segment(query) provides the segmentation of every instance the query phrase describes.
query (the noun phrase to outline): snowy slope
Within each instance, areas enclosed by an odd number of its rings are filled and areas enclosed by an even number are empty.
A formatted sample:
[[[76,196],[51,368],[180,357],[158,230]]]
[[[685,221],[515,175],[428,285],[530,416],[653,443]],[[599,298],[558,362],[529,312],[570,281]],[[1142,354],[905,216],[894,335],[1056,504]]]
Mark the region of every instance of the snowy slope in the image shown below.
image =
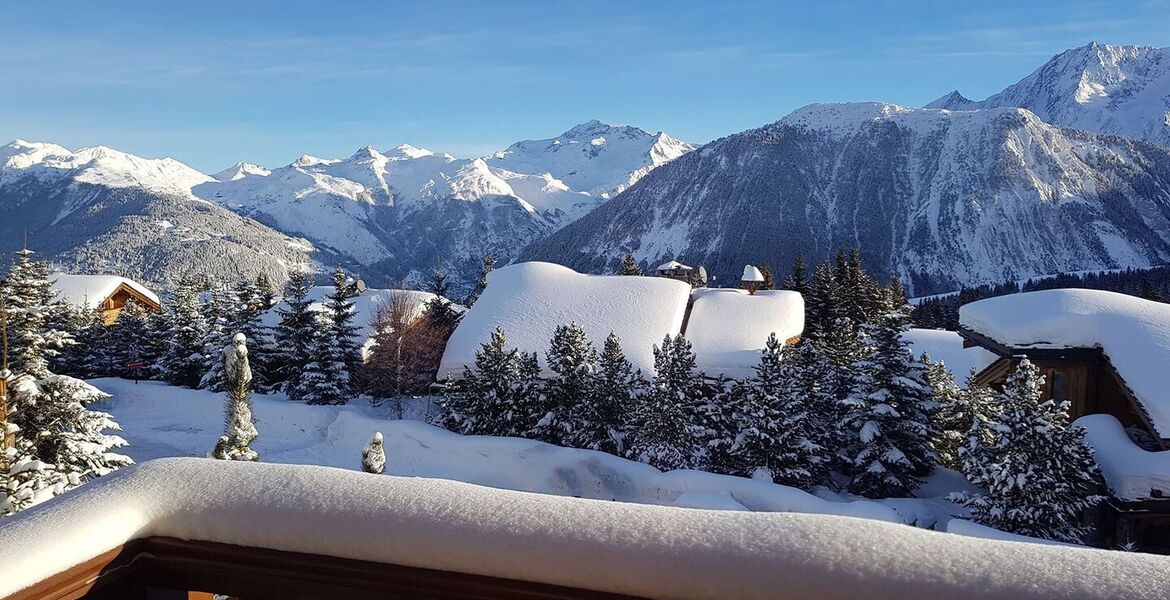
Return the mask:
[[[81,273],[116,274],[147,283],[160,283],[175,279],[185,271],[230,278],[253,278],[261,272],[283,282],[290,270],[308,268],[313,247],[308,241],[288,236],[192,195],[191,189],[212,179],[172,159],[146,159],[98,146],[74,152],[53,144],[17,141],[0,147],[0,245],[4,253],[20,248],[27,230],[31,247],[66,271]]]
[[[954,91],[926,107],[965,110],[980,108],[1017,107],[1027,108],[1043,120],[1056,125],[1095,132],[1121,134],[1170,147],[1170,49],[1130,45],[1111,45],[1094,42],[1085,46],[1068,50],[1054,57],[1027,77],[981,102],[972,102]]]
[[[675,257],[691,265],[703,265],[720,281],[736,281],[744,264],[766,264],[782,271],[799,255],[818,262],[842,247],[859,247],[866,265],[882,277],[901,276],[917,295],[956,289],[959,285],[1020,278],[1043,273],[1160,264],[1170,261],[1170,150],[1129,139],[1056,128],[1023,109],[956,111],[908,108],[876,103],[811,105],[773,124],[720,139],[659,168],[610,202],[523,251],[521,259],[556,261],[584,272],[614,272],[628,251],[646,268]]]

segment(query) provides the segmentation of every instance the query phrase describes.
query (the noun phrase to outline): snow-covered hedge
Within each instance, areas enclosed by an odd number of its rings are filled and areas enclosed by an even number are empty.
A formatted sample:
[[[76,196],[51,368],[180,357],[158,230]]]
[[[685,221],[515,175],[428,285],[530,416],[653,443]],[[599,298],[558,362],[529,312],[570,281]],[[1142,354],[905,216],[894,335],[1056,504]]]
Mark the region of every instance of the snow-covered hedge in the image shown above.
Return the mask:
[[[1160,598],[1170,586],[1170,574],[1165,557],[974,538],[938,533],[886,522],[825,515],[699,510],[570,498],[495,489],[442,480],[380,476],[323,467],[185,459],[161,459],[130,468],[1,523],[0,596],[5,596],[134,538],[168,536],[526,580],[655,598],[691,599],[768,598]]]

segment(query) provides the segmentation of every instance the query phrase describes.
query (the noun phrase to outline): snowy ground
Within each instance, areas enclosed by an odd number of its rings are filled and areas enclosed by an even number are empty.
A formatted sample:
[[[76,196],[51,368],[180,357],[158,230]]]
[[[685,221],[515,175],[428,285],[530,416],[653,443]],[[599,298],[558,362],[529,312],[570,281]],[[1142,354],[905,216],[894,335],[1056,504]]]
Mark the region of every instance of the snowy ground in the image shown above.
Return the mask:
[[[945,531],[951,518],[962,513],[962,509],[941,499],[949,493],[969,485],[955,472],[940,470],[927,481],[918,498],[864,500],[819,489],[815,494],[766,482],[693,471],[661,472],[650,466],[598,452],[564,448],[524,439],[456,435],[420,420],[433,407],[433,399],[418,399],[404,407],[406,419],[400,419],[394,406],[371,407],[362,400],[346,406],[311,406],[290,402],[282,395],[255,395],[254,404],[260,437],[254,447],[265,462],[312,464],[358,470],[362,446],[376,430],[384,433],[388,474],[442,478],[506,489],[629,502],[714,509],[835,514],[911,524]],[[98,379],[91,382],[114,396],[97,407],[114,414],[131,446],[124,451],[138,462],[169,456],[206,456],[223,428],[222,396],[211,392],[170,387],[157,382],[134,382],[118,379]],[[971,536],[1015,539],[1013,536],[955,520],[953,528]]]

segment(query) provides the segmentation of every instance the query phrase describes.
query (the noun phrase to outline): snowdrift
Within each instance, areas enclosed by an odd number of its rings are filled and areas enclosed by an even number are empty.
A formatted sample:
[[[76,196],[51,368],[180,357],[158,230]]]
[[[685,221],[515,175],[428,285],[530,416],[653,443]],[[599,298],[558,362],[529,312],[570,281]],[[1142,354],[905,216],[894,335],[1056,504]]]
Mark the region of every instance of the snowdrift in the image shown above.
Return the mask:
[[[657,277],[602,276],[580,274],[568,268],[550,263],[529,262],[507,266],[489,274],[488,286],[474,306],[463,318],[449,341],[441,363],[439,378],[460,377],[464,366],[474,364],[474,354],[497,326],[504,328],[509,346],[537,353],[543,369],[547,348],[557,326],[575,321],[583,328],[596,347],[600,348],[611,331],[621,338],[624,352],[633,365],[647,375],[653,373],[653,345],[660,344],[665,335],[676,335],[681,329],[691,288],[683,282]]]
[[[680,599],[775,598],[1159,598],[1170,585],[1170,571],[1164,557],[953,536],[885,522],[835,516],[695,510],[530,494],[440,480],[372,475],[323,467],[186,459],[162,459],[133,467],[0,523],[6,551],[0,555],[0,596],[5,596],[137,537],[166,536],[508,578],[648,597]]]
[[[1163,437],[1170,436],[1170,395],[1166,390],[1167,368],[1170,364],[1170,305],[1112,292],[1083,289],[1059,289],[1016,294],[977,301],[960,307],[960,322],[962,326],[1014,348],[1101,348],[1146,410],[1153,425]]]
[[[1170,450],[1153,452],[1147,451],[1133,443],[1118,420],[1111,415],[1096,414],[1081,417],[1074,422],[1085,429],[1087,442],[1093,447],[1097,462],[1110,489],[1116,497],[1126,500],[1151,499],[1156,489],[1164,496],[1170,496]]]
[[[798,292],[766,290],[750,296],[746,290],[728,288],[695,289],[693,304],[684,335],[692,342],[699,370],[710,375],[723,375],[739,379],[751,377],[769,335],[773,332],[783,342],[802,333],[804,326],[804,300]]]

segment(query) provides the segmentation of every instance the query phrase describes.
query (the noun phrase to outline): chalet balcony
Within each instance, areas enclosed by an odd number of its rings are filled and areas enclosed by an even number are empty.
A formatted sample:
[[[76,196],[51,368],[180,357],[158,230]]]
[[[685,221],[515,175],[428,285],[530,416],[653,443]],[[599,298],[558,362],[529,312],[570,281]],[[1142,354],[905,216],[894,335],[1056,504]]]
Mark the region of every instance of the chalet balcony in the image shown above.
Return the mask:
[[[494,489],[444,480],[379,476],[322,467],[165,458],[138,465],[0,522],[0,598],[210,599],[215,594],[248,600],[286,598],[450,598],[454,599],[655,598],[687,599],[768,598],[1162,598],[1170,585],[1170,560],[1154,555],[972,538],[885,522],[826,515],[701,510],[589,500]]]

